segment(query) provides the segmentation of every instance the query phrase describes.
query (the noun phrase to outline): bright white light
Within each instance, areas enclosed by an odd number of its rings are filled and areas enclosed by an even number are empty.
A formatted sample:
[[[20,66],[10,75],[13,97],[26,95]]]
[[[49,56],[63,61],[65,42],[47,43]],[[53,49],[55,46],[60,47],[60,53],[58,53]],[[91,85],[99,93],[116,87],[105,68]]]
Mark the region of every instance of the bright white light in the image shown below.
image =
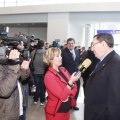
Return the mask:
[[[19,6],[34,5],[40,5],[47,4],[45,5],[50,4],[65,4],[80,3],[96,3],[100,2],[98,3],[105,2],[120,2],[120,0],[5,0],[5,6],[17,6],[15,5]],[[0,3],[3,4],[4,4],[4,0],[1,0]]]
[[[36,0],[36,3],[38,1],[39,3],[50,4],[54,4],[67,3],[91,3],[96,2],[94,3],[101,2],[120,2],[120,0],[40,0]],[[30,2],[35,3],[35,2],[35,0],[34,1],[34,2],[32,1]]]

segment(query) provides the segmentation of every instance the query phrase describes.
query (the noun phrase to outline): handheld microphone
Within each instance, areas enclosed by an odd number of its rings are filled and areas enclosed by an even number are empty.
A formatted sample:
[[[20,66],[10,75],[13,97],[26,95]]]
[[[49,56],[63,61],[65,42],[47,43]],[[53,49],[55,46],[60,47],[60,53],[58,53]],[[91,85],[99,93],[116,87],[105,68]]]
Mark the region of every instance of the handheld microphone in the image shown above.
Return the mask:
[[[84,72],[91,64],[92,63],[90,59],[85,59],[82,64],[81,63],[78,67],[78,70],[75,75],[75,76],[81,72],[84,73]]]

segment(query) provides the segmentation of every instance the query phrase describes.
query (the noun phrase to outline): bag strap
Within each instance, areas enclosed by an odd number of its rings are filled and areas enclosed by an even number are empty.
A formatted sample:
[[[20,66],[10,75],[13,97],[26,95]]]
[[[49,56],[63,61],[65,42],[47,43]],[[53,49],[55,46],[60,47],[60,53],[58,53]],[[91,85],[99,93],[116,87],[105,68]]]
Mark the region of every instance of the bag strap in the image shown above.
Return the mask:
[[[36,49],[33,57],[33,61],[32,59],[31,64],[34,70],[34,68],[33,64],[37,51]],[[33,73],[33,70],[31,73],[31,77],[34,85]]]
[[[37,50],[35,50],[35,51],[32,62],[31,61],[32,64],[32,66],[34,69],[33,64],[34,60],[37,52]]]
[[[34,61],[37,51],[36,49],[35,52],[35,53],[33,57],[33,61]]]

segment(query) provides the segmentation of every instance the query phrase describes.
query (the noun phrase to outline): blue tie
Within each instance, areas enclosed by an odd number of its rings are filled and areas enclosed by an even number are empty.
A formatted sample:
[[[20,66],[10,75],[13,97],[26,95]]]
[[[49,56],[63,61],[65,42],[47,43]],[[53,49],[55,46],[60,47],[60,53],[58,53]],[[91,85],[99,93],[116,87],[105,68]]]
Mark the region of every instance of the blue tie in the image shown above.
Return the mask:
[[[99,60],[96,65],[94,69],[96,69],[99,65],[101,61]]]

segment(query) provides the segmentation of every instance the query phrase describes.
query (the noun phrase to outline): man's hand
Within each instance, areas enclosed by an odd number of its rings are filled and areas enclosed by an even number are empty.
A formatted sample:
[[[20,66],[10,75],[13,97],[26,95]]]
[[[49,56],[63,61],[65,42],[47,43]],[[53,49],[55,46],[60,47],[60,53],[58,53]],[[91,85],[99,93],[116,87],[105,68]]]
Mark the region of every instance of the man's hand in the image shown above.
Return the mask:
[[[10,53],[8,57],[8,59],[14,60],[19,58],[20,54],[20,52],[18,50],[14,49],[15,50],[11,50]],[[18,74],[18,72],[20,69],[20,65],[18,64],[16,65],[8,65],[9,67],[9,69],[16,71],[14,72]]]
[[[20,52],[18,50],[14,49],[15,50],[11,50],[9,55],[8,58],[9,59],[14,59],[12,60],[19,58],[20,54]]]
[[[21,69],[29,69],[29,66],[31,59],[27,60],[23,60],[23,61],[21,65]]]

